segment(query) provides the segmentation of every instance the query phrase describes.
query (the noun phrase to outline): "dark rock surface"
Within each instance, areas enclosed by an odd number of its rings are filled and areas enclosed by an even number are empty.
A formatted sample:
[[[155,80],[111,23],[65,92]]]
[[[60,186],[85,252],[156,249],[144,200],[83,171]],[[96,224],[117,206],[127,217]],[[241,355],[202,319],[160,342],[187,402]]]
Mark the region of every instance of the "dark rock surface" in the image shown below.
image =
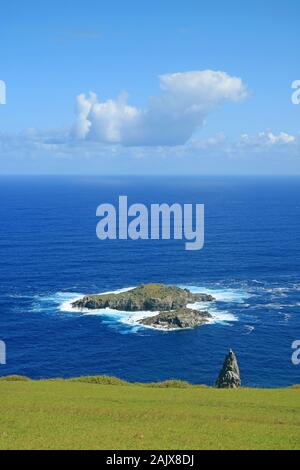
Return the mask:
[[[88,295],[72,303],[73,307],[81,309],[95,309],[110,308],[123,311],[158,311],[163,312],[185,308],[188,303],[213,301],[214,299],[211,295],[205,294],[194,294],[186,289],[182,289],[175,286],[169,286],[162,284],[145,284],[129,291],[115,294]]]
[[[206,311],[200,311],[187,308],[182,308],[175,310],[171,311],[161,312],[157,315],[140,320],[139,323],[157,328],[171,329],[184,328],[194,328],[202,325],[208,322],[211,317],[210,313]]]
[[[236,357],[233,351],[230,350],[224,361],[223,367],[216,382],[216,388],[237,388],[241,386],[240,372]]]

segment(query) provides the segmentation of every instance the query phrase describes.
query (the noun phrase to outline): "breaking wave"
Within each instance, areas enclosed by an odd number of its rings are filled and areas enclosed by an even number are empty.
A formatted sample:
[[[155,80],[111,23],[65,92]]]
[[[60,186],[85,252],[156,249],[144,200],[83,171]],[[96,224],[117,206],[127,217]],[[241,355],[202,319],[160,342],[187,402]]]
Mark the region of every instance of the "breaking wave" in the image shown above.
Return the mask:
[[[75,292],[58,292],[52,295],[40,296],[35,297],[34,310],[44,310],[48,308],[54,307],[61,313],[76,314],[80,313],[83,316],[101,316],[106,323],[117,323],[127,327],[131,327],[132,333],[141,329],[153,329],[157,330],[160,328],[154,328],[150,326],[141,325],[138,320],[153,316],[159,312],[147,311],[138,311],[134,312],[120,311],[108,308],[95,310],[79,309],[72,306],[73,302],[83,297],[86,294]],[[248,296],[247,292],[230,289],[209,289],[204,287],[184,285],[180,285],[180,287],[189,289],[192,293],[205,293],[213,295],[216,301],[212,302],[200,302],[189,304],[189,307],[200,310],[206,310],[213,316],[207,324],[217,324],[227,325],[238,320],[237,315],[231,312],[229,308],[229,303],[242,303]],[[135,287],[128,287],[111,291],[99,292],[99,294],[118,293],[125,292],[133,289]]]

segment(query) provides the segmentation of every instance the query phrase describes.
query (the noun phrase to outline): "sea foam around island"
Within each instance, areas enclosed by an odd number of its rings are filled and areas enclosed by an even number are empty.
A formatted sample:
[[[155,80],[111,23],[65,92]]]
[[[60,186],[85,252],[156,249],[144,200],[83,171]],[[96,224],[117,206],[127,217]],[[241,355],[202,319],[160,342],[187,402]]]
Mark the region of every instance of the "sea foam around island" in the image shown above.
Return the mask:
[[[238,321],[238,317],[228,310],[228,304],[233,303],[242,303],[249,295],[244,291],[232,289],[212,289],[199,286],[179,285],[179,287],[188,289],[193,293],[202,293],[211,294],[216,300],[213,302],[196,302],[187,306],[191,308],[201,310],[208,310],[212,317],[207,324],[221,323],[225,325],[229,325],[233,322]],[[149,326],[141,325],[138,320],[153,316],[160,312],[147,311],[127,312],[107,308],[94,310],[74,308],[71,303],[82,298],[85,294],[73,293],[57,293],[60,301],[58,307],[61,313],[79,313],[82,315],[100,315],[109,319],[137,329],[143,328],[160,329]],[[116,294],[132,290],[134,286],[111,291],[100,292],[99,295],[111,293]]]

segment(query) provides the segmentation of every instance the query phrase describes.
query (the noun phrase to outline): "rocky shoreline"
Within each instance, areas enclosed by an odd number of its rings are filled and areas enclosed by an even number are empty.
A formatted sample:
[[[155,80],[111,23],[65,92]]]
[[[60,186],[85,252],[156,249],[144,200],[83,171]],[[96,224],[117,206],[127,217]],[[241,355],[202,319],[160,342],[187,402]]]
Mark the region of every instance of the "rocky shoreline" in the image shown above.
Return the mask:
[[[138,321],[139,323],[148,326],[165,329],[192,328],[203,325],[208,322],[211,317],[208,311],[201,311],[187,307],[188,304],[192,304],[196,302],[211,302],[215,300],[211,295],[202,293],[192,294],[188,289],[184,289],[174,286],[169,286],[162,284],[143,284],[131,290],[115,294],[98,294],[88,295],[72,303],[72,307],[81,310],[87,309],[92,310],[110,308],[116,310],[128,312],[145,311],[152,311],[156,313],[153,317],[148,317]]]
[[[208,322],[212,316],[209,312],[205,311],[201,311],[188,308],[183,308],[172,311],[161,312],[153,317],[148,317],[138,321],[140,322],[138,323],[148,326],[161,329],[183,329],[194,328],[202,325]]]

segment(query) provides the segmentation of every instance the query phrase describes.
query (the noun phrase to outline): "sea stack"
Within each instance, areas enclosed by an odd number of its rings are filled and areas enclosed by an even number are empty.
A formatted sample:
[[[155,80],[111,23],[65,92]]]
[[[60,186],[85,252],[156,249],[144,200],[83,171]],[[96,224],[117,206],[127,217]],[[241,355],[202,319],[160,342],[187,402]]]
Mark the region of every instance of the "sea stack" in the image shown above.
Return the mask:
[[[241,386],[240,372],[239,369],[236,357],[233,351],[231,349],[226,357],[221,371],[216,382],[216,388],[237,388]]]

